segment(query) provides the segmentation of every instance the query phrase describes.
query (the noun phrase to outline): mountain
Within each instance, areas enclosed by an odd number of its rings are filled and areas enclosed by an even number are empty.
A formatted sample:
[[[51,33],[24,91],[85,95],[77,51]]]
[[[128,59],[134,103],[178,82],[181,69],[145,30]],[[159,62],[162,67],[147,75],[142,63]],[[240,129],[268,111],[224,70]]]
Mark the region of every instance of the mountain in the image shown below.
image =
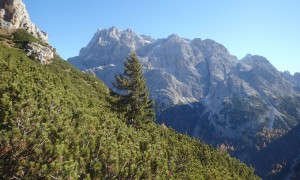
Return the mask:
[[[1,0],[0,5],[0,28],[7,29],[25,29],[31,34],[37,38],[43,40],[44,42],[48,42],[48,37],[46,33],[38,29],[36,25],[35,24],[31,22],[29,15],[22,0]]]
[[[250,161],[252,155],[269,145],[269,143],[285,134],[300,122],[300,103],[299,74],[292,75],[287,72],[279,72],[265,57],[254,55],[247,55],[241,60],[230,54],[224,46],[212,40],[203,40],[198,38],[190,40],[173,34],[166,38],[156,39],[143,35],[138,35],[129,29],[123,30],[113,27],[109,29],[99,29],[86,47],[82,48],[78,56],[68,59],[69,62],[80,70],[94,75],[100,79],[107,85],[112,88],[112,83],[115,74],[122,73],[124,59],[130,52],[135,51],[140,58],[144,69],[144,73],[152,98],[156,100],[158,123],[162,123],[173,128],[178,131],[200,139],[216,146],[222,146],[231,147],[231,154],[246,162]],[[265,138],[267,131],[269,136]]]
[[[254,174],[253,169],[231,157],[225,152],[215,149],[208,145],[166,127],[152,123],[144,125],[139,129],[127,125],[124,118],[120,117],[111,103],[114,99],[110,96],[108,88],[103,82],[88,74],[82,73],[60,58],[57,54],[46,61],[50,63],[42,63],[38,58],[45,53],[41,51],[29,53],[30,45],[42,48],[51,48],[43,40],[36,37],[27,29],[14,29],[10,27],[0,29],[0,160],[0,179],[135,179],[260,179]],[[23,8],[24,4],[18,4],[18,8]],[[18,1],[0,1],[13,3]]]

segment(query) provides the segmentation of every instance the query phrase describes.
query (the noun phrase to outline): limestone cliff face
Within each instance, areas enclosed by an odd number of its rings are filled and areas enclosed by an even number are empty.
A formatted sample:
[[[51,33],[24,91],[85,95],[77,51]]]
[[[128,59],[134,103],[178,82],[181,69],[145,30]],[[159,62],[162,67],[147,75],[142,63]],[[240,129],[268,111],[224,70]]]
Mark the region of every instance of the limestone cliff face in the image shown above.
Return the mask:
[[[27,55],[28,56],[35,60],[38,60],[41,64],[45,65],[46,64],[51,64],[54,57],[54,53],[52,48],[41,45],[37,43],[28,43],[25,48],[25,51]]]
[[[0,3],[0,28],[13,29],[26,29],[29,33],[45,42],[49,41],[46,33],[38,29],[36,25],[35,24],[31,22],[29,15],[22,0],[1,0]]]

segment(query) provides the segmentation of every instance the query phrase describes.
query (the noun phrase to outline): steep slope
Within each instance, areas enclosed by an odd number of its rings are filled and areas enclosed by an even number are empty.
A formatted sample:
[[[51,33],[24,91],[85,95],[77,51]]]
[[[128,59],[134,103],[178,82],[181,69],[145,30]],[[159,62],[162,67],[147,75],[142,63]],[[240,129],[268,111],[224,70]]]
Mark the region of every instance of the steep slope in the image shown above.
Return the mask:
[[[108,179],[259,179],[250,168],[223,152],[214,150],[213,148],[185,135],[179,134],[170,129],[153,123],[139,130],[129,127],[110,110],[108,89],[102,82],[91,76],[80,72],[58,57],[53,58],[51,64],[43,65],[28,58],[23,50],[11,47],[0,41],[0,168],[0,179],[95,179],[99,178]]]

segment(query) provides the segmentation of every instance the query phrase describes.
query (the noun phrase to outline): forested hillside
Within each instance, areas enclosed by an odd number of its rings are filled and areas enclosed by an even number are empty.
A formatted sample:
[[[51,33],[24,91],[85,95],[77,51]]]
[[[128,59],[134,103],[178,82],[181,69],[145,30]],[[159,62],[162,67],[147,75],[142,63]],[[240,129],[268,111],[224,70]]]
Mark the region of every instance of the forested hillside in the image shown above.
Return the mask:
[[[300,124],[286,134],[279,138],[271,142],[269,146],[253,154],[249,162],[257,168],[256,172],[260,175],[265,179],[278,180],[285,179],[299,179],[300,167],[300,158],[299,154],[300,148],[300,140],[299,136],[300,132]]]
[[[211,147],[185,135],[179,134],[167,127],[149,123],[138,129],[127,125],[125,120],[115,114],[109,100],[113,97],[109,95],[108,89],[103,83],[94,77],[80,72],[57,56],[52,60],[52,64],[42,65],[37,61],[28,58],[20,46],[14,46],[14,42],[9,34],[2,35],[0,45],[0,179],[127,179],[260,179],[253,174],[254,170],[232,158],[226,153],[215,150]]]

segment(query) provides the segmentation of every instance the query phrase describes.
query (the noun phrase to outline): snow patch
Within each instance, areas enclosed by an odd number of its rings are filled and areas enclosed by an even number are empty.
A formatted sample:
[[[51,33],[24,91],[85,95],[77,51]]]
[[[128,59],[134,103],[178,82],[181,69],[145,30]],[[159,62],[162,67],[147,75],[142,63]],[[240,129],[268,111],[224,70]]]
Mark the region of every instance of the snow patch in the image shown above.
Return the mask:
[[[193,98],[183,97],[181,97],[176,100],[180,103],[177,104],[184,104],[188,105],[193,108],[193,105],[190,103],[197,102],[197,99]]]
[[[144,43],[149,44],[152,42],[148,40],[144,40]]]
[[[109,64],[105,66],[98,66],[91,69],[86,69],[83,71],[92,71],[103,70],[108,67],[114,67],[117,65],[113,64]]]

